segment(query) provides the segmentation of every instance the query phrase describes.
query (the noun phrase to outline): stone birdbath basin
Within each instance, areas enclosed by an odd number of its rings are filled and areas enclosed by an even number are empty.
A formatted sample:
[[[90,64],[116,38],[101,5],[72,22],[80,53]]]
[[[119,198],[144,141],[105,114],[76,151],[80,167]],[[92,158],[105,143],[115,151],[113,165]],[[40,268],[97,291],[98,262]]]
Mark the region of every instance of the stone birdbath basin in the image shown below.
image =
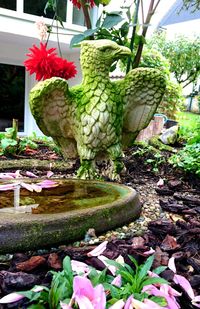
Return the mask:
[[[14,184],[14,190],[0,191],[0,253],[15,252],[19,250],[27,250],[68,243],[82,239],[89,228],[94,228],[97,234],[123,225],[134,220],[139,216],[141,209],[141,205],[138,195],[135,190],[129,187],[115,183],[89,180],[80,180],[72,179],[62,180],[54,179],[56,186],[49,188],[44,188],[39,192],[31,192],[19,185],[24,180],[20,179],[20,182],[13,181],[5,182],[8,184]],[[25,180],[26,185],[32,184],[36,190],[41,181],[39,179],[29,180]]]

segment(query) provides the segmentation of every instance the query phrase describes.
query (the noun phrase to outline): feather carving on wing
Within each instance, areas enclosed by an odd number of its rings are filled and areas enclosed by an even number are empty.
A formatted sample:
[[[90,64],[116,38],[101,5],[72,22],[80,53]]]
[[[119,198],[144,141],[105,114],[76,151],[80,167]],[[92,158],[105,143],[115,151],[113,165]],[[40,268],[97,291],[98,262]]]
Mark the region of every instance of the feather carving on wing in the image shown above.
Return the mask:
[[[73,115],[76,108],[76,100],[73,100],[66,80],[58,77],[54,77],[41,82],[40,82],[31,90],[30,95],[30,105],[31,111],[39,127],[44,134],[52,137],[59,147],[61,147],[64,157],[68,157],[68,158],[77,156],[76,143],[74,136],[75,124],[74,126],[75,119]]]
[[[155,112],[161,100],[165,90],[166,84],[165,78],[161,71],[156,69],[142,68],[139,68],[132,70],[127,74],[123,80],[116,82],[121,90],[122,98],[124,106],[123,130],[123,134],[122,141],[124,147],[128,146],[135,138],[141,130],[147,127]]]

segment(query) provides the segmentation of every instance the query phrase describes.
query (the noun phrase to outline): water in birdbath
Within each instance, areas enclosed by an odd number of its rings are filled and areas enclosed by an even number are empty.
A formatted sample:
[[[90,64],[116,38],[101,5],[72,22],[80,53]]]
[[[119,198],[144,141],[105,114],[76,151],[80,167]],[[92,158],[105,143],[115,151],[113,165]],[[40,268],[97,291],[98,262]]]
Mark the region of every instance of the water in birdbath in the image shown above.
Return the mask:
[[[78,210],[90,207],[90,208],[99,206],[113,202],[124,195],[123,190],[111,183],[84,181],[71,179],[65,180],[54,180],[54,186],[38,190],[38,186],[42,183],[41,180],[27,181],[27,178],[24,183],[23,180],[16,182],[2,183],[5,184],[14,184],[12,188],[4,191],[0,191],[0,213],[14,213],[29,212],[33,214],[51,214],[63,212],[68,212],[74,210]],[[31,187],[34,191],[30,191]]]

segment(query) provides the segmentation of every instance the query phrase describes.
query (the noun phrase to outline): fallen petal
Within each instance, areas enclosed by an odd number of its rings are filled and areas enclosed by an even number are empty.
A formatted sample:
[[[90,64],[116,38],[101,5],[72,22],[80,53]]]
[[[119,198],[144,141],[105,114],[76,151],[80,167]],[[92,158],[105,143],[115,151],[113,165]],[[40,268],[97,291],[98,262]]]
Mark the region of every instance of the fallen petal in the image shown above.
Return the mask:
[[[87,256],[91,257],[94,256],[98,256],[102,254],[105,250],[107,246],[108,241],[105,241],[101,243],[101,244],[91,251],[87,253]]]
[[[27,183],[22,182],[20,183],[21,187],[22,187],[28,190],[29,191],[33,192],[33,188],[32,185]]]
[[[2,191],[13,190],[16,186],[16,184],[12,183],[14,184],[10,184],[0,185],[0,191]]]
[[[0,173],[0,179],[9,180],[10,179],[14,179],[14,176],[10,175],[10,173]]]
[[[169,260],[168,264],[168,268],[174,272],[175,273],[176,273],[175,258],[173,257],[172,256]]]
[[[71,262],[72,270],[77,273],[88,273],[90,270],[87,264],[84,263],[79,261],[71,260]]]
[[[51,171],[48,171],[47,174],[48,179],[49,178],[55,174]]]
[[[36,184],[31,184],[32,187],[34,191],[39,193],[40,192],[42,191],[42,187]]]
[[[151,249],[142,253],[146,256],[152,255],[151,254],[155,253],[155,250],[153,248],[149,248]]]
[[[26,170],[26,175],[29,177],[34,178],[38,178],[38,176],[31,172],[27,171]]]
[[[116,268],[116,267],[107,263],[108,258],[102,255],[100,255],[99,254],[98,259],[101,260],[110,271],[112,274],[113,275],[115,275],[117,269]]]
[[[57,187],[59,184],[57,182],[50,180],[45,180],[37,184],[41,186],[41,188],[50,188]]]
[[[111,283],[113,285],[118,286],[116,287],[121,287],[122,283],[122,279],[120,274],[116,276]]]
[[[24,296],[19,294],[14,292],[15,293],[11,293],[7,295],[0,299],[0,304],[4,304],[11,303],[18,301],[26,297]]]
[[[184,277],[180,275],[175,274],[173,280],[175,283],[180,285],[185,291],[191,299],[194,299],[195,295],[194,296],[194,292],[188,280]]]
[[[157,186],[160,187],[164,186],[164,181],[161,177],[157,183]]]

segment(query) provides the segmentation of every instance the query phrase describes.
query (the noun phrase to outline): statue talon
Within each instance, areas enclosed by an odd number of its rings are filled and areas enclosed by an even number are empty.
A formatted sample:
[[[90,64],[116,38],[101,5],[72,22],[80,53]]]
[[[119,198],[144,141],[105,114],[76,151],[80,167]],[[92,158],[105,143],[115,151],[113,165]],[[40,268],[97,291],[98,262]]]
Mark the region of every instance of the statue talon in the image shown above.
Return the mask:
[[[112,166],[113,164],[112,170],[110,174],[110,178],[113,180],[119,181],[121,180],[120,176],[120,172],[125,168],[124,164],[121,160],[121,158],[117,159],[112,161]]]
[[[99,179],[99,176],[96,170],[95,165],[93,160],[82,160],[81,165],[77,172],[76,177],[82,179]]]
[[[111,82],[109,75],[110,67],[117,60],[131,55],[131,51],[127,47],[121,46],[110,40],[86,40],[81,43],[81,65],[83,76],[82,84],[69,88],[67,81],[63,78],[53,77],[40,82],[34,86],[30,93],[30,107],[33,115],[39,127],[44,134],[53,138],[60,146],[64,157],[72,158],[76,158],[78,154],[82,163],[78,171],[77,176],[82,179],[97,178],[98,174],[94,165],[91,160],[95,161],[99,154],[105,152],[113,162],[113,170],[111,174],[112,179],[119,178],[119,174],[123,167],[119,159],[122,155],[122,149],[132,144],[138,133],[148,125],[162,99],[166,86],[165,76],[160,70],[151,68],[138,68],[131,70],[122,80]]]

